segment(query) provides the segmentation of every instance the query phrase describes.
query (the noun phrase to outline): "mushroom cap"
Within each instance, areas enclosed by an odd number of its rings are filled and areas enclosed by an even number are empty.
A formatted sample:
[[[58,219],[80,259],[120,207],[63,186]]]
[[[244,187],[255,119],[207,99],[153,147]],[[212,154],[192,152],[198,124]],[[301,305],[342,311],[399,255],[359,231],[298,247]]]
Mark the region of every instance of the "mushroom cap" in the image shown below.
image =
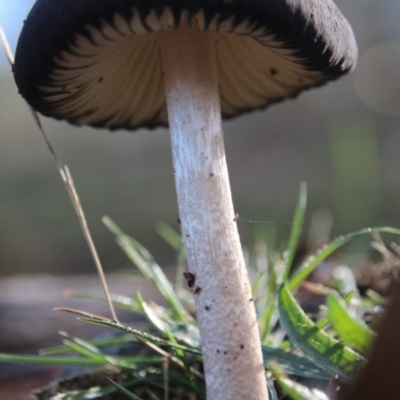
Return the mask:
[[[111,129],[166,126],[168,121],[163,79],[158,47],[160,31],[175,28],[185,19],[191,24],[197,24],[202,30],[214,31],[222,116],[228,118],[255,109],[262,109],[273,103],[296,95],[302,91],[334,79],[354,68],[357,56],[357,47],[351,27],[331,0],[145,0],[37,0],[25,21],[18,43],[13,69],[15,80],[21,94],[33,108],[44,115],[66,120],[77,125],[89,125]]]

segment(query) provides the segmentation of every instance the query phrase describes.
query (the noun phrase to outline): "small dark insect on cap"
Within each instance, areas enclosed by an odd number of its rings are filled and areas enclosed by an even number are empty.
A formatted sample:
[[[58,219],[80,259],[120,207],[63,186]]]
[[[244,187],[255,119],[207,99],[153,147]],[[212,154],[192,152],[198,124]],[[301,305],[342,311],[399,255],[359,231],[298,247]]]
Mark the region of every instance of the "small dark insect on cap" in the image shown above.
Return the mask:
[[[356,63],[357,49],[353,33],[348,23],[331,0],[190,0],[185,1],[157,0],[37,0],[26,20],[18,43],[14,68],[14,75],[21,94],[33,108],[45,115],[80,125],[91,125],[110,129],[164,126],[168,124],[162,69],[159,56],[159,35],[162,30],[173,29],[185,20],[201,29],[214,32],[222,115],[228,118],[255,109],[262,109],[273,103],[296,95],[304,90],[336,78],[352,69]]]

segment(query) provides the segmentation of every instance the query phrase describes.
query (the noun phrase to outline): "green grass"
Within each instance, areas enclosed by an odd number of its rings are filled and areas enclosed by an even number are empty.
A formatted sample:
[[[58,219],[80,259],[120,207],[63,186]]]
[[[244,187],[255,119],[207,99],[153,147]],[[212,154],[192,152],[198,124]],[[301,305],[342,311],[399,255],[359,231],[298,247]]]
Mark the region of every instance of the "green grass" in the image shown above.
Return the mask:
[[[355,288],[344,294],[340,289],[355,281],[350,270],[345,282],[335,282],[334,287],[307,284],[325,298],[325,305],[312,318],[304,312],[296,297],[296,292],[319,265],[343,246],[359,237],[378,233],[400,235],[400,230],[387,227],[369,228],[338,237],[297,265],[295,261],[301,236],[306,204],[306,189],[303,184],[296,208],[287,248],[284,252],[268,251],[266,246],[259,248],[257,254],[259,265],[264,265],[263,270],[258,269],[253,289],[262,340],[262,348],[271,400],[280,398],[309,400],[328,399],[324,391],[333,377],[337,376],[343,386],[352,382],[353,372],[368,361],[369,350],[377,333],[363,321],[366,314],[376,314],[376,305],[383,305],[385,299],[369,290],[369,297],[361,297]],[[100,399],[118,394],[128,399],[205,399],[205,390],[199,332],[192,313],[194,309],[193,298],[188,290],[183,287],[181,279],[185,256],[179,235],[165,225],[158,226],[158,231],[177,253],[177,279],[171,284],[149,251],[138,242],[124,233],[110,218],[104,218],[104,223],[112,233],[121,249],[148,281],[155,286],[165,301],[165,307],[146,302],[139,292],[132,298],[114,295],[112,300],[115,307],[127,309],[145,316],[149,326],[145,332],[132,326],[80,313],[81,322],[110,327],[110,336],[88,342],[62,332],[63,345],[43,350],[40,356],[0,354],[0,361],[21,363],[91,367],[111,366],[122,372],[119,382],[110,377],[101,385],[60,393],[53,400],[73,400]],[[106,301],[103,295],[71,291],[70,295]],[[317,381],[319,389],[314,388]]]

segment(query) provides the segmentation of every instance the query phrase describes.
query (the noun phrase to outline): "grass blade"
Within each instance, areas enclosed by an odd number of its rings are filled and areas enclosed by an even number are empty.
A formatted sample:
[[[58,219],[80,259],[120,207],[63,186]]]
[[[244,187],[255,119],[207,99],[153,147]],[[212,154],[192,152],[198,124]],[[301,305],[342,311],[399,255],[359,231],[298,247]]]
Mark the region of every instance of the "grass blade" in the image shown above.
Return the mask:
[[[117,238],[117,242],[130,260],[131,260],[145,277],[147,279],[155,285],[167,303],[174,314],[174,318],[182,322],[186,322],[192,319],[183,306],[169,281],[160,267],[154,260],[151,254],[139,243],[132,238],[124,234],[116,224],[109,217],[103,217],[103,222],[112,233],[114,233]]]
[[[156,227],[157,232],[175,251],[177,255],[176,274],[175,272],[174,287],[175,291],[179,291],[183,285],[183,273],[186,268],[186,253],[182,239],[180,234],[173,229],[165,223],[159,223]]]
[[[111,395],[118,390],[113,384],[108,386],[101,387],[99,386],[95,386],[89,389],[81,390],[77,390],[71,391],[64,393],[60,393],[56,395],[51,397],[52,400],[78,400],[101,399],[105,397],[103,396]],[[128,381],[124,382],[124,386],[132,386],[142,382],[142,379],[136,378]]]
[[[288,288],[292,291],[298,287],[314,270],[319,264],[335,251],[350,241],[360,236],[376,232],[385,233],[389,233],[393,234],[400,235],[400,230],[395,228],[387,227],[379,227],[375,228],[367,228],[339,237],[333,241],[328,245],[319,250],[316,255],[311,258],[304,263],[294,275],[289,280],[288,284]]]
[[[92,292],[81,290],[68,290],[64,292],[64,297],[87,299],[101,301],[107,301],[107,300],[104,294],[96,292]],[[113,304],[118,307],[124,309],[137,312],[138,308],[136,302],[132,298],[123,295],[111,294],[110,297]]]
[[[317,321],[315,325],[320,329],[322,329],[330,323],[330,319],[329,316],[326,316]],[[354,291],[350,291],[344,298],[343,301],[347,304],[353,297],[355,292]]]
[[[105,326],[118,329],[122,331],[131,333],[138,338],[143,341],[147,341],[154,344],[158,346],[165,346],[169,348],[178,348],[195,355],[201,355],[201,352],[199,348],[180,344],[175,344],[169,341],[142,331],[123,325],[101,320],[86,318],[81,318],[81,320],[98,325]]]
[[[370,328],[361,321],[352,316],[347,308],[345,303],[338,294],[332,294],[327,297],[328,317],[339,337],[348,345],[357,351],[363,354],[367,354],[376,335]]]
[[[183,248],[183,244],[181,236],[173,229],[167,224],[162,222],[157,224],[156,229],[157,232],[165,241],[167,243],[179,254],[182,250]]]
[[[307,198],[307,189],[306,185],[303,181],[300,186],[300,193],[297,205],[295,210],[288,246],[287,253],[285,257],[285,267],[282,279],[282,283],[286,281],[293,263],[294,259],[297,249],[302,229],[303,222],[306,208]]]
[[[105,360],[93,359],[78,357],[55,357],[35,355],[16,355],[12,354],[0,353],[0,361],[5,362],[19,363],[35,365],[70,366],[74,366],[91,367],[104,365],[108,364]]]
[[[149,396],[151,400],[160,400],[160,399],[156,394],[149,390],[148,389],[147,393]]]
[[[300,355],[278,348],[262,345],[262,349],[264,364],[266,366],[272,361],[274,360],[284,369],[287,374],[303,378],[318,379],[326,381],[330,380],[333,375],[308,356]]]
[[[325,332],[317,327],[308,317],[297,303],[287,286],[283,285],[279,292],[279,310],[281,323],[287,332],[292,342],[318,363],[347,380],[351,380],[351,374],[365,362],[364,358],[353,350],[345,346],[340,342],[331,337]]]
[[[132,393],[124,387],[111,379],[107,377],[105,378],[120,392],[126,396],[127,396],[127,399],[136,400],[143,400],[142,398]]]
[[[168,317],[165,309],[155,305],[150,305],[145,302],[138,291],[136,295],[136,300],[141,312],[152,325],[160,332],[165,335],[173,334],[175,340],[178,340],[182,343],[195,348],[200,348],[200,335],[197,326],[189,323],[184,324],[175,322],[175,321]]]
[[[321,400],[320,396],[317,397],[312,391],[305,386],[288,378],[284,371],[282,369],[280,365],[275,362],[271,362],[268,366],[275,378],[277,382],[284,392],[293,400]],[[328,400],[328,399],[325,395],[325,399]]]
[[[266,290],[265,297],[266,297],[264,309],[261,312],[259,319],[259,324],[261,328],[261,339],[263,343],[271,332],[277,319],[277,300],[276,302],[278,285],[279,267],[277,267],[281,264],[282,260],[277,260],[274,264],[270,264],[268,268],[268,278],[266,284]]]
[[[272,382],[269,378],[268,376],[266,377],[268,392],[269,396],[269,400],[279,400],[277,393],[274,386]]]
[[[0,361],[5,362],[20,363],[34,365],[70,366],[83,367],[93,367],[107,365],[111,364],[106,360],[85,358],[81,357],[63,356],[56,357],[52,356],[32,355],[19,355],[0,353]],[[147,356],[135,356],[129,357],[125,356],[121,357],[115,357],[116,363],[118,365],[123,365],[127,363],[131,366],[137,366],[137,368],[162,362],[162,357],[158,356]]]
[[[91,342],[89,343],[98,348],[104,347],[115,346],[119,346],[124,345],[129,343],[138,342],[131,336],[133,335],[121,335],[104,338],[89,341]],[[39,355],[46,356],[58,354],[63,354],[69,352],[69,347],[64,345],[60,345],[62,346],[57,346],[45,348],[40,350]]]
[[[120,368],[125,369],[136,370],[137,366],[128,362],[124,359],[118,359],[112,356],[105,354],[95,346],[90,343],[78,338],[72,336],[62,331],[61,335],[65,337],[64,343],[73,350],[93,360],[101,362],[102,361],[106,364],[112,365]]]

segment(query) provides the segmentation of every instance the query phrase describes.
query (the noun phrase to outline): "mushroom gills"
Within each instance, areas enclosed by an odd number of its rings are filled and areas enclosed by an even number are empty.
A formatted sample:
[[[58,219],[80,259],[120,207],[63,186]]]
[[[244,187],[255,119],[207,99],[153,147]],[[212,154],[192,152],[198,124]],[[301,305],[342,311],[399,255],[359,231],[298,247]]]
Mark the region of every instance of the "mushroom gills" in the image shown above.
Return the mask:
[[[175,25],[171,17],[171,13],[168,8],[159,18],[153,13],[143,20],[134,11],[130,20],[126,20],[121,14],[115,14],[112,24],[102,21],[101,28],[86,25],[86,35],[77,34],[72,42],[53,59],[53,66],[45,82],[38,86],[46,106],[54,116],[81,125],[105,126],[111,129],[123,128],[132,129],[142,125],[151,127],[168,124],[161,66],[159,60],[159,36],[162,29],[173,29]],[[222,114],[225,119],[252,109],[261,109],[278,100],[294,96],[307,87],[319,84],[323,79],[322,75],[301,66],[291,50],[278,48],[276,40],[266,31],[252,30],[251,24],[245,21],[235,27],[232,19],[225,21],[218,26],[217,20],[206,26],[203,12],[199,12],[191,19],[202,28],[214,31]],[[246,36],[253,33],[255,37]]]

